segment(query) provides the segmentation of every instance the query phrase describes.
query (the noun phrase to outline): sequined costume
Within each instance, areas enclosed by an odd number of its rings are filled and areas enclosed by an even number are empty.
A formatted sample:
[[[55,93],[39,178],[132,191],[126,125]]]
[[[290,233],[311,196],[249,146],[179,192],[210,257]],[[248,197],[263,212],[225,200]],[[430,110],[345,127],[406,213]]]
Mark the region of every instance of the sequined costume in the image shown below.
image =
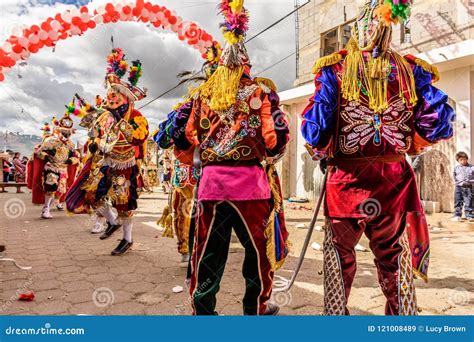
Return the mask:
[[[403,57],[389,47],[392,27],[381,18],[403,19],[380,13],[388,9],[382,2],[373,1],[366,4],[353,30],[353,37],[345,50],[320,59],[314,67],[316,91],[302,115],[302,135],[313,150],[314,158],[327,160],[329,173],[326,188],[325,211],[327,219],[324,255],[325,315],[348,315],[347,302],[356,269],[356,254],[354,248],[364,232],[368,238],[378,271],[379,282],[387,301],[385,313],[389,315],[414,315],[418,313],[413,278],[418,276],[426,280],[429,256],[429,240],[426,220],[420,200],[413,171],[405,158],[407,154],[417,154],[426,147],[453,136],[454,110],[447,104],[448,96],[432,85],[439,77],[436,68],[412,56]],[[372,36],[363,34],[368,21]]]

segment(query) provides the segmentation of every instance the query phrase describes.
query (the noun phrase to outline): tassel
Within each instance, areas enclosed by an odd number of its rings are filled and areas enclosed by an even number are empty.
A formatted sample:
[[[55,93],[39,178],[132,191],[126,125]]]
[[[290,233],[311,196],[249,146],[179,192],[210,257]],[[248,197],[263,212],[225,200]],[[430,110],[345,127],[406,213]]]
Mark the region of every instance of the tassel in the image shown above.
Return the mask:
[[[157,221],[157,225],[161,228],[165,229],[165,225],[166,219],[170,213],[170,209],[168,205],[164,208],[161,218]]]
[[[268,92],[272,91],[277,92],[278,90],[277,86],[275,84],[272,80],[266,78],[260,77],[255,77],[254,80],[260,87],[264,88],[268,88],[270,91],[266,91],[266,93],[270,93]],[[266,89],[264,89],[264,90],[265,91]]]
[[[312,69],[312,73],[314,74],[318,74],[320,70],[324,67],[330,66],[335,64],[341,61],[343,56],[339,53],[337,52],[328,56],[320,58],[314,65]]]
[[[228,109],[235,104],[237,93],[239,89],[240,81],[244,72],[244,66],[239,66],[232,68],[224,66],[219,66],[213,75],[209,79],[209,80],[200,86],[193,90],[190,97],[192,97],[198,93],[202,99],[209,99],[209,105],[211,110],[216,111],[223,111]]]
[[[167,217],[165,219],[163,228],[165,229],[163,233],[162,234],[163,237],[172,238],[174,238],[173,227],[173,216],[170,212]]]

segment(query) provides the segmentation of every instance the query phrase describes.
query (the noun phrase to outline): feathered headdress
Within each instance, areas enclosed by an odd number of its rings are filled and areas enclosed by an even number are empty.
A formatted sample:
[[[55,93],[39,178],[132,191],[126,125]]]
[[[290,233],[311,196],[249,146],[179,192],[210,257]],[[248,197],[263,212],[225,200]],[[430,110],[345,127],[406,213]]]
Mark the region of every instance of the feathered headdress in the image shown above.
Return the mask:
[[[249,69],[250,61],[244,43],[248,27],[249,16],[248,12],[244,7],[244,0],[222,0],[219,9],[225,20],[221,25],[224,37],[226,41],[226,45],[219,59],[218,67],[212,69],[212,74],[206,82],[194,91],[199,94],[201,98],[207,100],[212,111],[221,111],[226,110],[235,104],[240,81],[245,71]],[[220,48],[218,45],[215,51],[208,50],[209,57],[217,58]]]
[[[90,128],[95,120],[103,111],[100,107],[102,100],[97,105],[97,98],[100,98],[100,95],[96,95],[96,106],[94,106],[86,100],[79,95],[75,93],[76,106],[79,110],[79,114],[77,115],[81,120],[79,126],[86,128]]]
[[[123,77],[126,73],[128,68],[128,64],[125,60],[125,54],[124,54],[122,49],[120,48],[114,48],[111,52],[107,57],[107,61],[108,65],[107,70],[107,74],[115,74],[119,79]]]
[[[392,24],[397,24],[405,21],[409,18],[410,14],[411,7],[413,0],[386,0],[375,9],[374,14],[377,16],[388,26]]]
[[[138,81],[142,75],[142,71],[141,62],[138,60],[136,60],[132,62],[132,67],[131,65],[128,79],[131,85],[136,86],[138,82]]]
[[[111,88],[125,95],[132,102],[138,101],[146,97],[146,89],[141,89],[137,87],[138,81],[142,74],[142,66],[139,60],[133,61],[129,71],[128,83],[120,79],[126,74],[128,68],[128,64],[125,60],[125,55],[121,48],[114,48],[107,58],[108,67],[107,69],[106,84],[107,88]]]
[[[225,21],[219,25],[223,31],[224,39],[230,44],[236,44],[243,41],[249,28],[248,25],[249,19],[249,15],[247,10],[243,7],[244,1],[242,0],[223,0],[219,7],[225,19]]]

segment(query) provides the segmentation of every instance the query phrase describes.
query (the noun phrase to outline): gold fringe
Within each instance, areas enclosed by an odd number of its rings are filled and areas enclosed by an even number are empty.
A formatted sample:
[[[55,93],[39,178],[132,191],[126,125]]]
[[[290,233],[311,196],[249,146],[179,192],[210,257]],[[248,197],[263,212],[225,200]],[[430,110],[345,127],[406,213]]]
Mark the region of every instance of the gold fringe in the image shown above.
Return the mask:
[[[209,106],[212,111],[223,111],[228,109],[235,104],[237,93],[239,89],[241,78],[244,72],[244,66],[240,66],[231,68],[220,65],[217,69],[207,81],[198,87],[190,91],[190,97],[194,97],[194,95],[199,94],[200,98],[209,100]]]
[[[424,274],[419,271],[415,268],[413,266],[412,270],[415,277],[416,278],[422,279],[425,283],[428,283],[428,277]]]
[[[354,50],[349,53],[346,57],[344,61],[342,80],[341,90],[343,97],[349,101],[359,101],[360,95],[360,87],[358,77],[359,67],[362,61],[362,55],[360,51]]]
[[[416,64],[423,68],[426,71],[432,74],[434,77],[432,82],[434,83],[438,81],[439,81],[440,77],[439,72],[437,67],[432,65],[423,59],[417,58],[414,60],[415,64]]]
[[[274,82],[271,80],[267,78],[259,77],[255,77],[254,80],[259,86],[263,86],[268,88],[273,91],[277,93],[278,89]]]
[[[274,227],[275,219],[276,214],[282,210],[282,199],[277,182],[276,178],[274,177],[274,173],[276,170],[274,165],[269,165],[267,171],[267,176],[272,194],[272,198],[274,203],[274,207],[271,213],[266,226],[264,234],[267,240],[266,247],[266,252],[272,271],[277,270],[283,266],[286,258],[279,261],[276,260],[275,249],[275,231]],[[285,240],[285,245],[287,242]]]
[[[343,57],[340,53],[336,52],[328,56],[323,57],[318,60],[317,61],[314,65],[312,69],[312,73],[315,74],[319,73],[320,70],[324,67],[330,66],[335,64],[341,61]]]

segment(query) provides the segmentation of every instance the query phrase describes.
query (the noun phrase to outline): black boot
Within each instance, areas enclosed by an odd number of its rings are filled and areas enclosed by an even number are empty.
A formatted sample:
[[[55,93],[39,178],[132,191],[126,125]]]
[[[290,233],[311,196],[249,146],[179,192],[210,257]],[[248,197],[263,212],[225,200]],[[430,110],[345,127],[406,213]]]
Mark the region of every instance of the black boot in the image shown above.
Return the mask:
[[[267,302],[267,307],[265,311],[264,315],[277,315],[280,309],[281,308],[277,305],[269,302],[268,304]]]
[[[107,223],[107,227],[103,234],[100,237],[101,240],[103,240],[107,239],[117,230],[122,226],[120,225],[113,225],[108,222]]]
[[[111,253],[113,256],[125,254],[133,245],[133,241],[131,242],[126,241],[128,240],[122,239],[119,244]]]

